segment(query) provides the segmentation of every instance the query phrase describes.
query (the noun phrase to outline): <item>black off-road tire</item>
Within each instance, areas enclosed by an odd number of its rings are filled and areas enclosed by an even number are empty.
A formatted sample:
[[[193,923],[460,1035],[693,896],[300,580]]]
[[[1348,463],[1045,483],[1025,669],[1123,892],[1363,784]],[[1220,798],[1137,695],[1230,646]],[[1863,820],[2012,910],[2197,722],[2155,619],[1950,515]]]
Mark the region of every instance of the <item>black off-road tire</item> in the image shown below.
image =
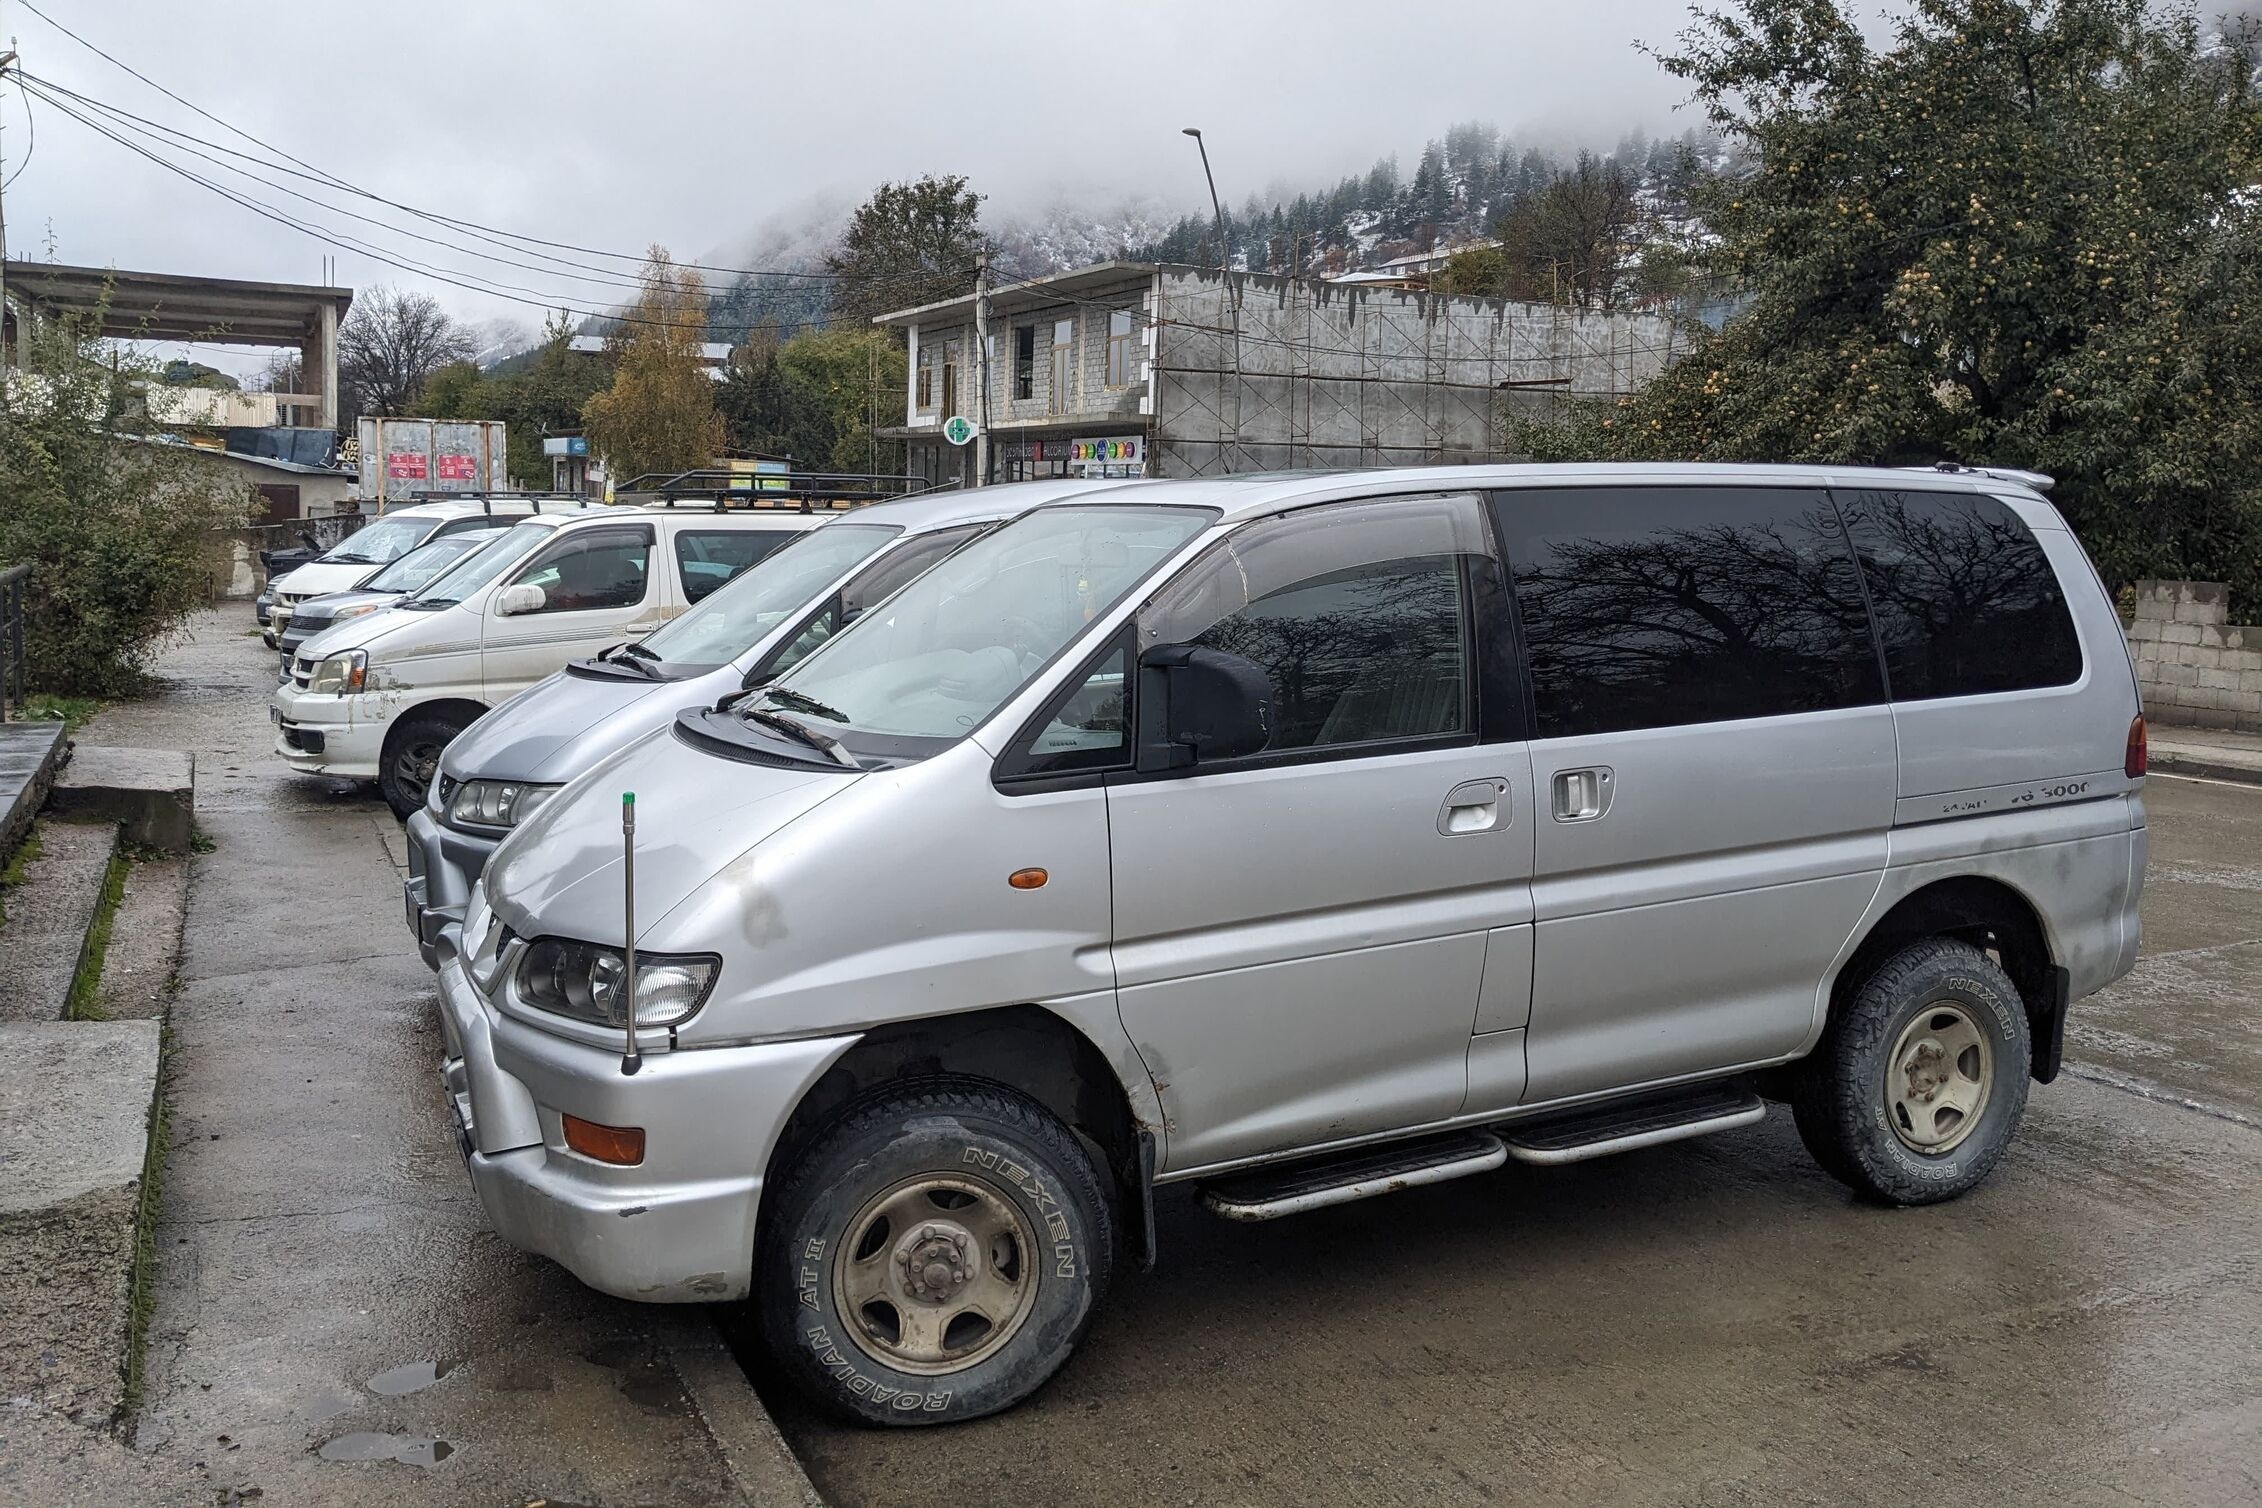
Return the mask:
[[[977,1418],[1012,1406],[1038,1390],[1068,1358],[1095,1314],[1111,1278],[1115,1244],[1114,1215],[1107,1179],[1077,1136],[1036,1102],[1008,1088],[970,1078],[920,1080],[856,1107],[816,1137],[768,1192],[751,1293],[766,1346],[787,1378],[822,1408],[859,1423],[889,1426],[931,1425]],[[901,1247],[958,1216],[950,1207],[898,1223],[880,1222],[887,1234],[874,1245],[871,1210],[931,1177],[976,1185],[994,1219],[1020,1218],[1033,1239],[1023,1270],[1032,1289],[1021,1317],[994,1351],[961,1365],[947,1357],[929,1364],[957,1368],[938,1372],[899,1367],[873,1338],[872,1320],[844,1312],[843,1292],[853,1293],[859,1248],[841,1249],[861,1236],[861,1251],[902,1262]],[[970,1224],[985,1206],[968,1206]],[[882,1301],[882,1317],[897,1311]]]
[[[378,784],[381,795],[396,818],[404,822],[424,804],[426,785],[412,781],[404,762],[423,763],[422,755],[429,750],[430,765],[423,778],[425,784],[437,776],[438,752],[468,727],[473,719],[449,710],[412,713],[395,724],[388,732],[380,756]]]
[[[2031,1031],[2023,1000],[2003,969],[1978,948],[1953,938],[1930,938],[1911,945],[1883,961],[1829,1025],[1815,1051],[1802,1065],[1792,1099],[1795,1121],[1805,1145],[1823,1169],[1869,1199],[1896,1206],[1929,1204],[1957,1197],[1980,1183],[2000,1160],[2023,1114],[2030,1079]],[[1907,1077],[1891,1060],[1897,1046],[1926,1032],[1919,1017],[1952,1024],[1957,1014],[1983,1037],[1988,1061],[1986,1097],[1956,1143],[1934,1153],[1912,1144],[1896,1126],[1893,1086]]]

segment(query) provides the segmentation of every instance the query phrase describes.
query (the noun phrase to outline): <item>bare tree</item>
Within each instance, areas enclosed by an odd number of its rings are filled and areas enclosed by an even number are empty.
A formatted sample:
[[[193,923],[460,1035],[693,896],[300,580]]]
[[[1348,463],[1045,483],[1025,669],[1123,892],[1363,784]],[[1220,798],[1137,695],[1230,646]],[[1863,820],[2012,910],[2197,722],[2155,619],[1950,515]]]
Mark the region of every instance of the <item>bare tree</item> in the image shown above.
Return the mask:
[[[380,286],[358,297],[339,333],[339,375],[345,422],[361,414],[393,415],[402,412],[430,375],[445,365],[471,359],[475,349],[468,333],[445,313],[431,295]]]

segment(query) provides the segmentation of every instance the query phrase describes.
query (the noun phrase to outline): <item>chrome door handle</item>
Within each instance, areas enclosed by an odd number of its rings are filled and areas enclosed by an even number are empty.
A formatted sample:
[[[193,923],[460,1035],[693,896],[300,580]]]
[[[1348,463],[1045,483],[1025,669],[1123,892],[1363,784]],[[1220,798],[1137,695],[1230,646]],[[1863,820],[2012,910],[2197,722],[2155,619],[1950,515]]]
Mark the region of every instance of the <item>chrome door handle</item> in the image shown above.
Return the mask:
[[[1613,772],[1609,767],[1589,767],[1555,772],[1552,782],[1552,813],[1554,820],[1565,823],[1597,820],[1607,813],[1612,800]]]
[[[1510,787],[1505,779],[1487,778],[1463,782],[1450,790],[1440,813],[1437,826],[1441,835],[1450,836],[1489,832],[1508,826],[1512,818],[1512,807],[1508,798]]]

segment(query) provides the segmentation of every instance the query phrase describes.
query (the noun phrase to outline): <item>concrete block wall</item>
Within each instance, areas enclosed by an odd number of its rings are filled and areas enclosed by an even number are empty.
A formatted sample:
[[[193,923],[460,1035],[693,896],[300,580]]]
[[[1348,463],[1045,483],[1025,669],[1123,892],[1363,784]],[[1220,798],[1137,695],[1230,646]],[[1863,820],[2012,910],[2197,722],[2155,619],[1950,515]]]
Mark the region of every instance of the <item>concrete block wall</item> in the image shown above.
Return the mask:
[[[2262,626],[2235,625],[2228,622],[2227,589],[2220,583],[2181,581],[2140,581],[2135,586],[2135,614],[2128,631],[2147,714],[2152,721],[2262,733]]]

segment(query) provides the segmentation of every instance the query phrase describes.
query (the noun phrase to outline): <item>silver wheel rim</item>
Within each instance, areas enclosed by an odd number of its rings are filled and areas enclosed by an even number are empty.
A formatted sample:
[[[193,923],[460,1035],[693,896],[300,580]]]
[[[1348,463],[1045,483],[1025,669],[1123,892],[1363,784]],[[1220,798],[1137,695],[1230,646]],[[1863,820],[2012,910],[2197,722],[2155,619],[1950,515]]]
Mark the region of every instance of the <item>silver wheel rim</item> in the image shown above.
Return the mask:
[[[1956,1148],[1974,1131],[1987,1105],[1993,1084],[1993,1046],[1969,1007],[1950,999],[1928,1003],[1899,1034],[1886,1065],[1884,1091],[1890,1122],[1903,1145],[1920,1154],[1937,1157]]]
[[[925,1375],[953,1373],[978,1364],[1008,1343],[1028,1317],[1037,1290],[1035,1230],[1004,1192],[980,1179],[936,1174],[906,1179],[869,1199],[848,1224],[833,1260],[833,1298],[853,1341],[872,1358],[899,1371]]]

